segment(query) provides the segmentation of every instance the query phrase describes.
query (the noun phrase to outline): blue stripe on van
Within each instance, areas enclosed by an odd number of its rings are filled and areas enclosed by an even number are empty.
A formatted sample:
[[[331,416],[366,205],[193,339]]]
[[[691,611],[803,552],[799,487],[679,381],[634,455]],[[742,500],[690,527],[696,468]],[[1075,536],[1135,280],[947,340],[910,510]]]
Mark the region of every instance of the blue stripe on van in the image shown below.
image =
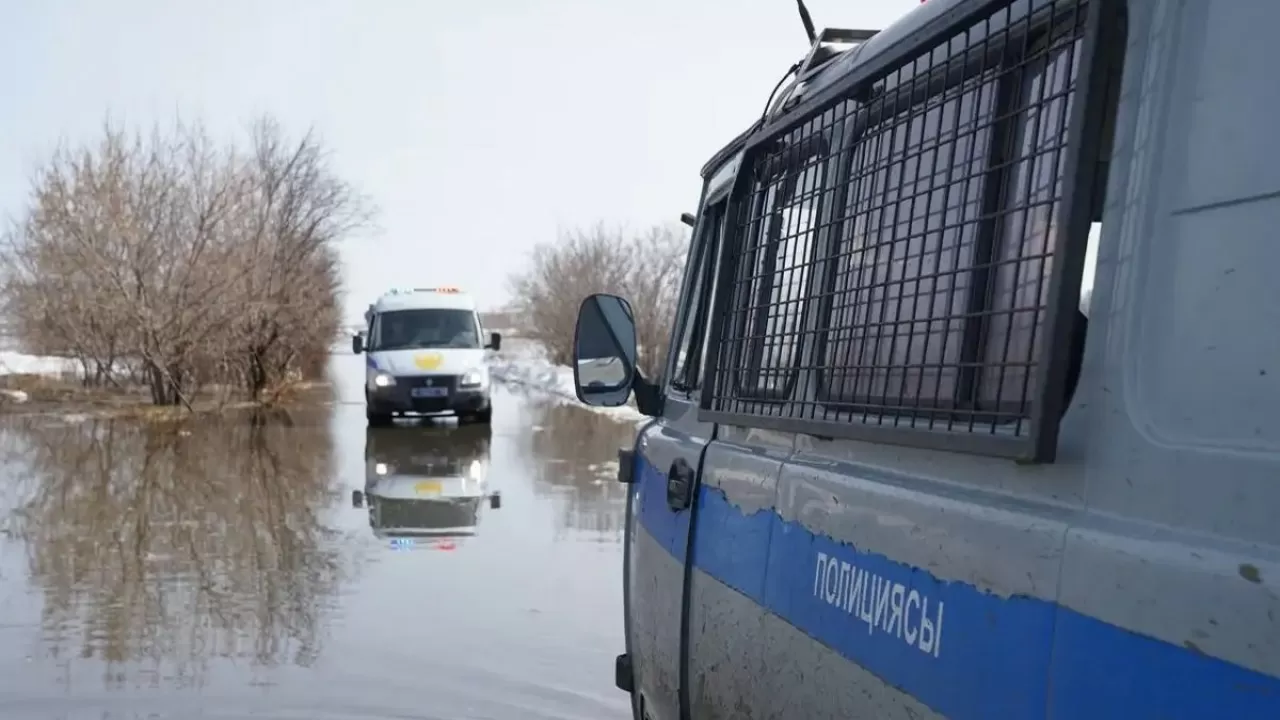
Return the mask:
[[[1023,718],[1280,718],[1280,680],[1185,648],[1134,633],[1037,598],[997,596],[964,583],[940,580],[926,571],[831,540],[767,510],[748,514],[727,500],[720,489],[703,487],[699,497],[698,536],[693,550],[695,567],[742,593],[812,637],[944,715],[958,719]],[[677,517],[665,504],[665,476],[640,456],[636,480],[647,485],[638,512],[641,526],[678,559],[684,555],[688,512]],[[834,575],[815,575],[818,554],[823,552]],[[922,616],[931,617],[933,637],[922,635]],[[761,553],[769,538],[767,565]],[[894,614],[895,604],[906,613]]]
[[[366,367],[375,370],[379,369],[378,365],[375,359],[372,355],[366,354]]]
[[[639,453],[636,453],[635,468],[637,485],[646,487],[647,491],[640,494],[636,511],[645,530],[669,553],[677,559],[682,561],[686,554],[686,545],[688,537],[690,513],[676,513],[671,511],[666,503],[665,475]]]

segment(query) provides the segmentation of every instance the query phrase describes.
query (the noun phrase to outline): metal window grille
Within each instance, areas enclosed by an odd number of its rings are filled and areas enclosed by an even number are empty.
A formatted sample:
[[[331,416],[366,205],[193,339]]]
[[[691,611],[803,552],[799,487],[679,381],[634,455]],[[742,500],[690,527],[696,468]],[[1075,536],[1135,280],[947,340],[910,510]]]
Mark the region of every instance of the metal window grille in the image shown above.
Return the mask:
[[[731,268],[704,409],[720,419],[780,428],[874,426],[1024,438],[1030,433],[1036,384],[1046,352],[1045,324],[1067,172],[1067,140],[1088,15],[1086,0],[1003,2],[936,45],[858,85],[829,108],[763,144],[750,148],[728,221],[725,261]]]

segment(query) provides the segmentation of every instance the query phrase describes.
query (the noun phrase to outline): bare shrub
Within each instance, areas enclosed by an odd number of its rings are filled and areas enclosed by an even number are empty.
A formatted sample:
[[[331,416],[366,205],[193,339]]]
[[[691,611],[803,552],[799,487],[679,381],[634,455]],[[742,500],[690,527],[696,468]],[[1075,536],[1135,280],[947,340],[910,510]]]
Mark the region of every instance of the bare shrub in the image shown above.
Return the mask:
[[[245,364],[241,369],[247,388],[256,400],[263,391],[289,378],[291,373],[311,375],[323,371],[323,360],[340,328],[340,266],[336,243],[368,218],[349,187],[329,172],[322,149],[309,134],[296,144],[288,144],[276,123],[268,119],[255,125],[249,167],[249,212],[242,217],[241,236],[244,309],[236,328],[237,358]]]
[[[635,234],[598,225],[591,228],[564,231],[555,243],[540,244],[532,250],[527,268],[511,278],[512,294],[525,326],[520,330],[545,347],[552,362],[566,365],[572,361],[574,329],[579,306],[584,297],[594,293],[613,293],[630,301],[636,321],[640,371],[649,379],[659,376],[666,354],[688,247],[688,237],[682,229],[671,226],[656,226]]]
[[[191,396],[208,386],[236,387],[256,400],[266,391],[317,369],[316,355],[324,355],[338,331],[340,274],[336,244],[370,217],[361,198],[329,169],[326,154],[312,134],[290,143],[270,117],[254,124],[249,149],[219,147],[199,125],[180,124],[144,134],[107,126],[97,144],[60,148],[34,178],[28,209],[5,238],[6,270],[0,280],[0,296],[20,342],[31,352],[69,356],[81,362],[86,385],[144,383],[156,405],[190,404]]]

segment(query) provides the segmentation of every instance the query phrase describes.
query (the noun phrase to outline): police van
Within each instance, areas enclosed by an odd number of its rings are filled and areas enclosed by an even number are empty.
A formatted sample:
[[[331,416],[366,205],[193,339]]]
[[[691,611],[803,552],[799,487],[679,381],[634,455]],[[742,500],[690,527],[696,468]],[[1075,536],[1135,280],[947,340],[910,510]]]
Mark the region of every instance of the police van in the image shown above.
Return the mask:
[[[365,315],[366,332],[352,337],[352,349],[355,354],[366,353],[365,399],[368,424],[373,427],[390,425],[394,416],[456,414],[460,423],[489,423],[492,415],[490,377],[485,350],[500,350],[501,334],[492,332],[486,340],[473,297],[451,286],[408,290],[392,290],[370,305]]]
[[[369,428],[366,432],[364,490],[353,490],[352,501],[354,508],[367,508],[369,524],[375,538],[392,541],[393,547],[445,550],[457,549],[476,533],[483,507],[498,509],[501,505],[501,493],[491,489],[488,477],[491,430],[487,425],[446,430],[434,428],[419,431]]]
[[[1273,275],[1280,266],[1280,140],[1274,42],[1280,4],[1209,0],[929,0],[880,33],[824,31],[755,124],[708,162],[665,371],[656,378],[635,371],[635,324],[626,298],[595,294],[582,302],[576,333],[580,347],[610,342],[624,370],[615,382],[578,382],[579,399],[593,406],[635,402],[651,418],[621,457],[619,477],[629,488],[624,580],[626,647],[615,668],[618,687],[631,693],[634,717],[652,720],[761,719],[1280,718],[1280,298]],[[1092,223],[1099,223],[1095,267],[1086,265]],[[1085,279],[1092,278],[1086,314],[1079,310]]]

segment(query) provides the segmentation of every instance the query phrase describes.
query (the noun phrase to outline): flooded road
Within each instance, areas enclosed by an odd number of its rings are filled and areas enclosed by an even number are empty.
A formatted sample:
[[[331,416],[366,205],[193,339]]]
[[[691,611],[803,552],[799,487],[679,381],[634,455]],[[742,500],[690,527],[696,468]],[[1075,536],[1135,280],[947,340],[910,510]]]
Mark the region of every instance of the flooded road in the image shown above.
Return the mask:
[[[614,479],[617,447],[630,441],[632,428],[578,409],[496,390],[493,428],[409,425],[367,432],[360,397],[360,359],[336,356],[337,402],[330,407],[166,425],[0,416],[0,715],[16,719],[267,718],[578,718],[592,720],[628,717],[627,697],[613,687],[613,658],[622,648],[621,557],[625,493]]]

